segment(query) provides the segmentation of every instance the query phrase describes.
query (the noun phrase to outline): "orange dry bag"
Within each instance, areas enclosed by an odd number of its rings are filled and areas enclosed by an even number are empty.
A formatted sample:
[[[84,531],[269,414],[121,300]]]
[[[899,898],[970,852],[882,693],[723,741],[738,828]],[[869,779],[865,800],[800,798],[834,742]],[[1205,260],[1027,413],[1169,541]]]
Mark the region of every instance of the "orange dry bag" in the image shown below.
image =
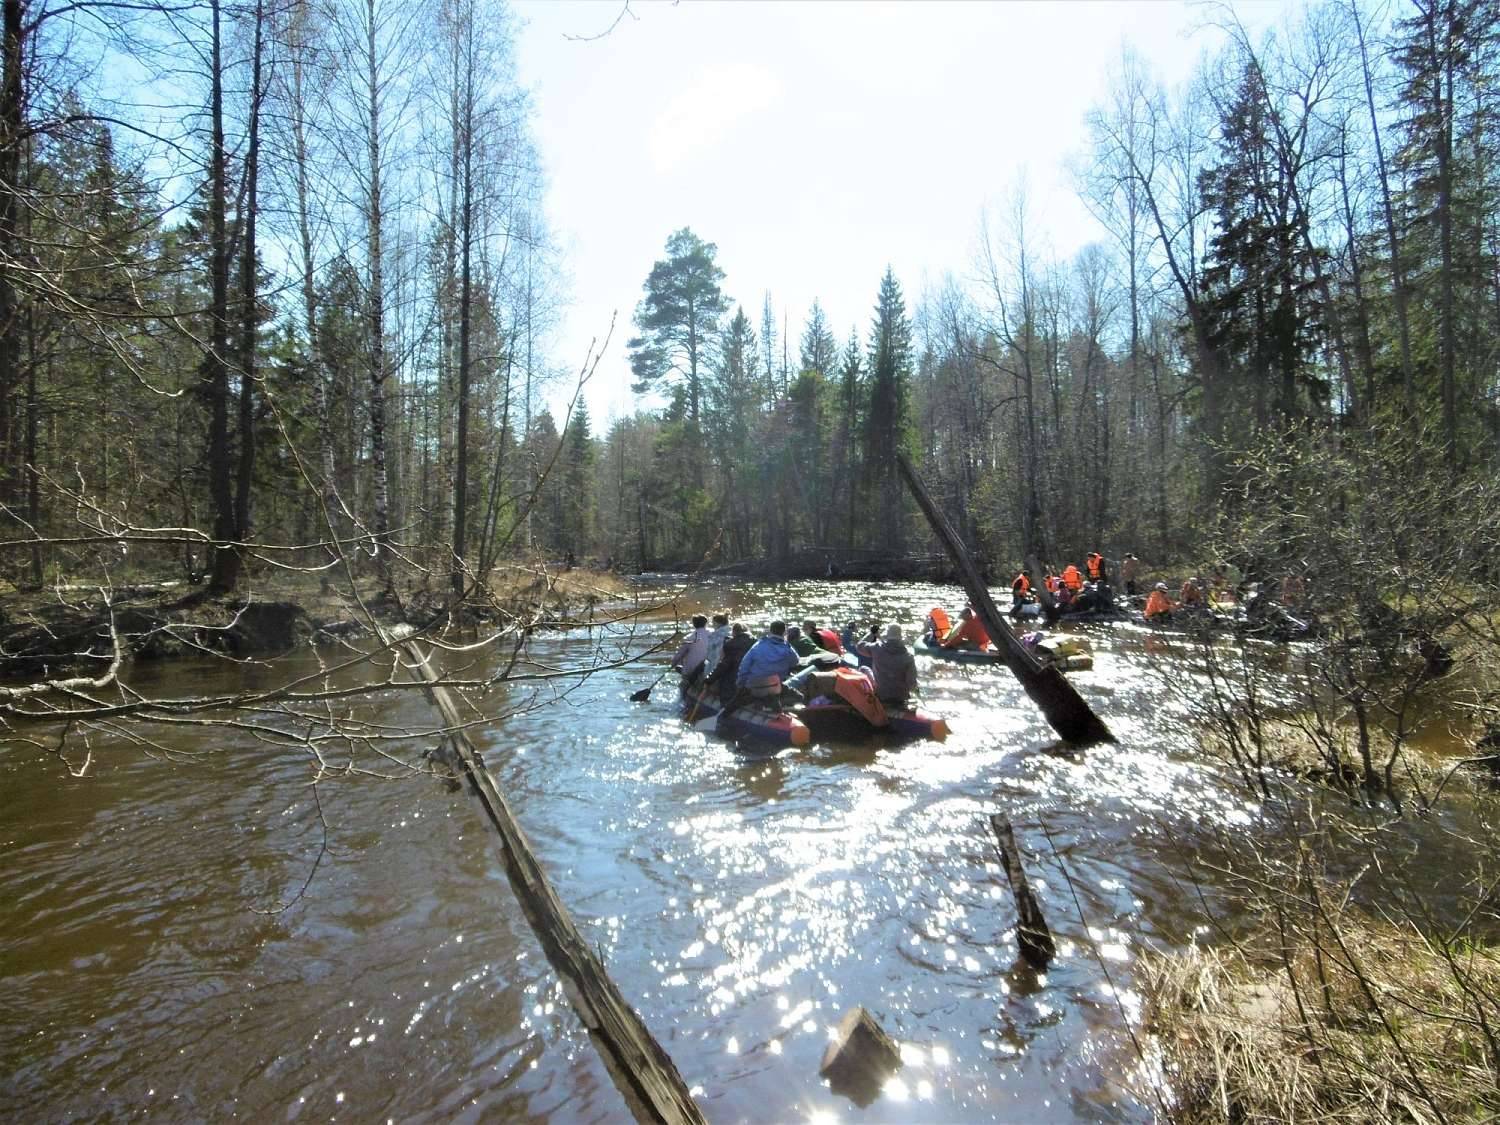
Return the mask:
[[[888,721],[884,708],[868,678],[861,672],[847,668],[839,668],[836,672],[835,694],[850,705],[873,726],[885,726]]]

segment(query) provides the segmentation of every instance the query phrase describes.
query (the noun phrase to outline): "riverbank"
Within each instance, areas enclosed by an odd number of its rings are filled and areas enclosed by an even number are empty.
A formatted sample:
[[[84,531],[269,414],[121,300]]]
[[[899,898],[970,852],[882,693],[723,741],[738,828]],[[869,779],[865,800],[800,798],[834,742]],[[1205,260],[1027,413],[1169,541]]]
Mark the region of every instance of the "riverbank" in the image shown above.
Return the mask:
[[[287,572],[256,577],[230,596],[212,597],[203,588],[172,580],[123,582],[113,586],[59,585],[28,593],[9,589],[0,598],[0,680],[25,680],[104,671],[118,651],[123,659],[149,661],[206,653],[242,658],[280,655],[298,646],[366,636],[374,623],[424,626],[447,611],[446,592],[430,583],[419,586],[409,582],[391,597],[372,573],[325,589],[314,574]],[[605,606],[630,597],[630,582],[613,572],[584,568],[559,569],[538,560],[497,564],[488,583],[488,594],[466,600],[460,618],[467,624],[523,622],[534,628],[566,627],[595,621]]]
[[[1363,695],[1327,692],[1327,653],[1309,653],[1293,665],[1295,692],[1279,697],[1247,662],[1230,675],[1208,658],[1209,687],[1197,697],[1198,749],[1234,776],[1258,815],[1209,855],[1193,857],[1194,881],[1212,876],[1219,885],[1204,899],[1201,921],[1187,949],[1159,949],[1142,960],[1142,991],[1162,1075],[1162,1118],[1183,1125],[1213,1121],[1492,1122],[1500,1112],[1500,922],[1494,909],[1500,813],[1481,717],[1491,712],[1471,701],[1493,699],[1494,644],[1472,632],[1445,637],[1453,656],[1435,675],[1412,645],[1406,678],[1370,679]]]
[[[1349,888],[1320,879],[1286,887],[1278,901],[1265,903],[1274,922],[1250,944],[1204,949],[1146,962],[1143,975],[1152,1010],[1147,1024],[1156,1036],[1171,1093],[1167,1118],[1180,1124],[1215,1121],[1492,1122],[1500,1111],[1500,1008],[1500,957],[1462,924],[1450,930],[1399,902],[1388,919],[1349,902]]]

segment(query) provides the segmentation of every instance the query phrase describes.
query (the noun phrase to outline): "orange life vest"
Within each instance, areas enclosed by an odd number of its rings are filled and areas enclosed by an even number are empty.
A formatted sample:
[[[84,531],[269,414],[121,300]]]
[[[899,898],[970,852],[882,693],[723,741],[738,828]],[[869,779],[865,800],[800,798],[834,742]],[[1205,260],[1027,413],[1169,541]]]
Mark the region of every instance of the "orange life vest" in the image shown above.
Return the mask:
[[[842,654],[844,649],[837,633],[831,629],[825,628],[817,631],[817,639],[826,650],[837,654]]]
[[[1012,584],[1012,591],[1024,595],[1030,592],[1031,583],[1025,572],[1020,572]]]
[[[1096,552],[1088,556],[1086,563],[1089,575],[1093,579],[1097,581],[1102,577],[1103,556]]]
[[[945,637],[951,628],[951,620],[943,607],[934,607],[928,614],[934,625],[936,637],[940,641]]]
[[[1166,594],[1158,590],[1153,590],[1146,604],[1144,613],[1147,618],[1155,616],[1169,614],[1172,610],[1172,604]]]
[[[1065,569],[1061,577],[1063,583],[1076,592],[1082,589],[1083,583],[1083,578],[1081,573],[1075,565],[1070,563]]]
[[[1180,594],[1180,599],[1183,605],[1191,605],[1202,604],[1202,595],[1196,584],[1191,579],[1184,582]]]

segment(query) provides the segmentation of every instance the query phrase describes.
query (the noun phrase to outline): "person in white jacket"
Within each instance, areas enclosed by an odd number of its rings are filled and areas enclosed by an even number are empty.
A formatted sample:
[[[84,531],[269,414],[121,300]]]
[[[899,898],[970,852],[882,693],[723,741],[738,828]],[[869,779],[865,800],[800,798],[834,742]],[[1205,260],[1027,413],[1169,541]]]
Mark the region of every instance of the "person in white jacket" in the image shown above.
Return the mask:
[[[709,633],[707,654],[703,664],[705,676],[711,676],[722,658],[725,643],[730,633],[730,624],[727,614],[719,613],[712,616],[713,629]]]
[[[707,626],[708,619],[702,614],[692,617],[692,631],[678,649],[672,661],[671,667],[680,673],[684,681],[689,683],[693,682],[704,667],[709,652],[710,636]]]

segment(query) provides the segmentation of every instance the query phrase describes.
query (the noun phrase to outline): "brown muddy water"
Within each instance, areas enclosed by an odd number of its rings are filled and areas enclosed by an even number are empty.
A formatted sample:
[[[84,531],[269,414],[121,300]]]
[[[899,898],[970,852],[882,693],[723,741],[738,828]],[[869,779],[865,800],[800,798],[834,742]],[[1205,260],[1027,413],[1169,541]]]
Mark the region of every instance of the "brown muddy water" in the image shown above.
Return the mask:
[[[755,761],[680,722],[667,680],[644,706],[626,697],[655,678],[666,659],[595,674],[530,713],[476,729],[476,737],[566,904],[714,1122],[1137,1121],[1153,1116],[1152,1087],[1132,1040],[1143,1018],[1133,970],[1143,946],[1188,942],[1203,904],[1184,857],[1257,815],[1191,747],[1180,692],[1195,673],[1157,639],[1131,626],[1094,626],[1095,670],[1071,677],[1121,741],[1071,755],[1049,752],[1052,734],[1007,671],[918,660],[925,704],[953,728],[946,744],[821,744]],[[0,891],[7,905],[0,917],[0,1117],[10,1120],[620,1121],[627,1113],[511,896],[488,827],[470,798],[427,777],[329,777],[313,793],[308,755],[224,728],[153,729],[154,747],[94,735],[94,765],[78,779],[42,750],[13,743],[0,756]],[[931,604],[962,604],[956,587],[809,582],[701,590],[681,610],[727,602],[758,630],[769,617],[896,620],[914,629]],[[832,1025],[861,1003],[901,1042],[905,1065],[876,1101],[862,1107],[830,1091],[816,1073]],[[1060,944],[1052,971],[1038,976],[1016,962],[1013,906],[985,819],[996,811],[1010,817]],[[267,669],[198,661],[135,669],[131,683],[145,693],[219,692],[275,681],[315,665],[306,653]],[[432,723],[420,694],[390,691],[359,702],[359,718],[390,728]],[[538,636],[531,656],[563,668],[589,663],[599,632]],[[408,762],[424,748],[409,738],[381,748]],[[513,688],[484,702],[512,706],[526,698]],[[642,624],[639,636],[664,637],[669,623]],[[355,764],[385,765],[368,746]]]

